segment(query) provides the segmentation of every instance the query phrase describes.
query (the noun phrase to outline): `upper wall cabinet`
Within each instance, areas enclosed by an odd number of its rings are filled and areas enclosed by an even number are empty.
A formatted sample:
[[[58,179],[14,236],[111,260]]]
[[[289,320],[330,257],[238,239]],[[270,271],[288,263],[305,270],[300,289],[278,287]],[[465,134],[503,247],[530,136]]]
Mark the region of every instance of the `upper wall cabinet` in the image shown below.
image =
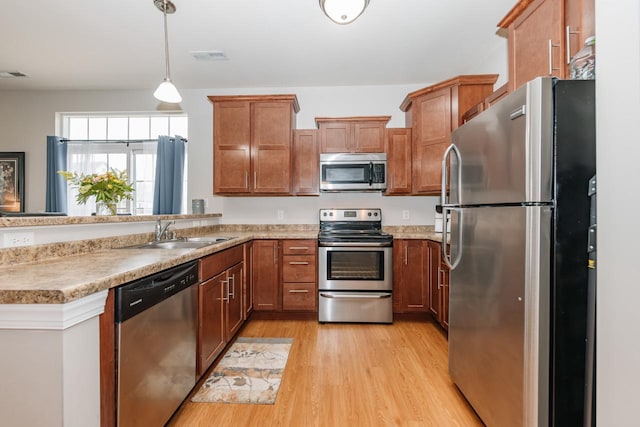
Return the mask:
[[[462,115],[470,108],[485,99],[493,90],[493,86],[497,79],[498,75],[467,75],[459,76],[408,94],[399,108],[406,113],[406,122],[412,129],[412,194],[433,195],[440,195],[441,169],[441,163],[444,152],[450,143],[451,132],[457,128],[462,122]]]
[[[214,194],[229,195],[290,195],[292,186],[291,161],[291,151],[295,121],[295,115],[300,109],[295,95],[260,95],[258,96],[211,96],[207,98],[213,103],[214,139]]]
[[[385,127],[392,116],[373,116],[371,117],[357,117],[327,118],[317,117],[315,120],[319,129],[320,137],[320,153],[383,153],[385,149]]]
[[[319,195],[319,162],[318,139],[318,131],[314,129],[308,130],[295,130],[293,142],[293,195]]]
[[[509,91],[513,91],[531,79],[541,76],[552,76],[563,78],[569,78],[569,63],[572,56],[581,49],[585,38],[594,35],[594,0],[520,0],[497,26],[508,30],[509,36],[508,46],[509,68]]]

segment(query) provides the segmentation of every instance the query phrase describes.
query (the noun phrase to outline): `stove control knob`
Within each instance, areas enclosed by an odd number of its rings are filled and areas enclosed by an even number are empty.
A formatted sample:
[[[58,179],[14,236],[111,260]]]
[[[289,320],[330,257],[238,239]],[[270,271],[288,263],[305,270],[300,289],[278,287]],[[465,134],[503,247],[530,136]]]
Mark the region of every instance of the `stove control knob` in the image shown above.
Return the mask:
[[[329,212],[331,213],[328,215],[333,216],[333,212]]]
[[[326,211],[325,213],[324,211],[323,216],[325,216],[326,218],[327,214]]]
[[[378,213],[376,212],[375,211],[374,216],[378,216]]]
[[[372,213],[370,212],[368,212],[368,216],[372,216]]]

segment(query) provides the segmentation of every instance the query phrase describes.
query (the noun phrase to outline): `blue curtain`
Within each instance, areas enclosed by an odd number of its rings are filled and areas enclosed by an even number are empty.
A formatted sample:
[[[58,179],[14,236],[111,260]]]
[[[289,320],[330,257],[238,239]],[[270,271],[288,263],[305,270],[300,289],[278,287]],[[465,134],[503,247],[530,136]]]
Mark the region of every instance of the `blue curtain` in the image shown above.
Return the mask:
[[[67,169],[67,142],[60,142],[60,137],[54,136],[47,136],[47,154],[46,187],[46,201],[45,212],[67,212],[67,184],[65,179],[56,172]]]
[[[173,139],[168,136],[158,136],[157,157],[155,179],[153,214],[180,214],[181,210],[183,190],[185,147],[186,141],[181,137],[177,135]]]

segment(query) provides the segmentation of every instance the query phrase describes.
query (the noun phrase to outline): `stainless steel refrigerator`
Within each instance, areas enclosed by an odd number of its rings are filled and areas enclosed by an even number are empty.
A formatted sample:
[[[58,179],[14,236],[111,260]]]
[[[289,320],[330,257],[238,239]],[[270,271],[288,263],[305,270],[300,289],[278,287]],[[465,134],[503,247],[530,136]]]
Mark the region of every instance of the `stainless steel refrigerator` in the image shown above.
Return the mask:
[[[589,207],[588,182],[595,173],[595,94],[593,81],[574,81],[539,78],[528,83],[453,132],[452,142],[443,159],[443,211],[451,220],[450,249],[444,255],[450,267],[449,368],[452,379],[487,426],[581,426],[583,421],[585,374],[585,338],[586,334]]]

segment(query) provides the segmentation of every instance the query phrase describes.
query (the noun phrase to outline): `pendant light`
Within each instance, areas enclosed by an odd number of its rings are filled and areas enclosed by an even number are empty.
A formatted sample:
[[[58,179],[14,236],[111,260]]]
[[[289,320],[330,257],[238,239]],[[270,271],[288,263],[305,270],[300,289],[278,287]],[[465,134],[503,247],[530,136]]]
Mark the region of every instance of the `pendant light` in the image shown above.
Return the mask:
[[[164,20],[164,33],[165,55],[165,77],[163,82],[158,87],[154,93],[155,98],[162,102],[171,103],[178,103],[182,101],[182,98],[174,84],[171,82],[170,73],[168,39],[167,22],[167,14],[171,14],[176,11],[176,7],[171,1],[165,0],[154,0],[154,4],[159,10],[163,12]]]
[[[370,0],[319,0],[320,6],[324,13],[334,22],[340,24],[348,24],[352,22],[360,16],[368,5]]]

